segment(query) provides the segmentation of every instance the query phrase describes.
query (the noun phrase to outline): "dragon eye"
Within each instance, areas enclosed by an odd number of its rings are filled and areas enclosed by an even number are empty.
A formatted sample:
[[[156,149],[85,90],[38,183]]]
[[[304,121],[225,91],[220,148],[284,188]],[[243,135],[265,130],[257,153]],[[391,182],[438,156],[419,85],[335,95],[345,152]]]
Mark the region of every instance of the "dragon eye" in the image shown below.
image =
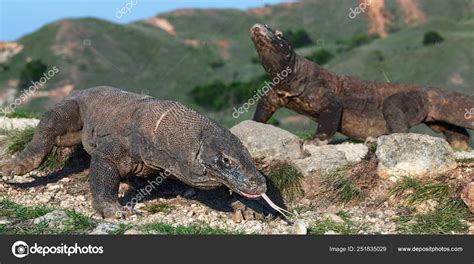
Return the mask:
[[[224,163],[228,164],[230,161],[227,157],[224,157],[223,159]]]
[[[283,37],[283,33],[282,32],[277,30],[275,33],[275,34],[277,37],[282,38]]]

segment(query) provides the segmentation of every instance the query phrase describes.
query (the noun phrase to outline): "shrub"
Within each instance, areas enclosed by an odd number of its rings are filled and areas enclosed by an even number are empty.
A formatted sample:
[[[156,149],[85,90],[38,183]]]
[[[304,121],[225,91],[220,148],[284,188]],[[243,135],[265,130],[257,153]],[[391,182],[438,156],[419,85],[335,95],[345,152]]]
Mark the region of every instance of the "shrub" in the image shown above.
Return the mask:
[[[246,82],[236,81],[226,84],[224,82],[217,80],[205,85],[197,86],[190,92],[191,98],[199,105],[210,110],[217,111],[230,108],[236,105],[243,103],[252,97],[256,91],[265,85],[265,81],[268,80],[268,76],[264,75]]]
[[[274,187],[279,190],[284,197],[290,201],[292,201],[296,198],[304,195],[304,192],[301,183],[303,176],[295,166],[289,163],[279,163],[272,167],[272,169],[268,176],[269,179]]]
[[[334,56],[331,52],[325,49],[321,49],[316,51],[315,51],[310,55],[307,57],[306,58],[321,65],[323,65],[329,62]]]
[[[378,37],[379,36],[375,35],[357,34],[346,40],[341,40],[337,41],[337,44],[345,46],[346,47],[342,50],[348,51],[360,46],[368,44],[374,40],[378,38]]]
[[[210,64],[211,68],[216,69],[216,68],[220,68],[225,66],[225,62],[222,60],[214,60],[216,61],[212,61]]]
[[[294,48],[298,48],[306,46],[311,45],[314,43],[307,32],[302,29],[300,29],[295,31],[289,30],[285,31],[284,34],[285,38],[291,43]]]
[[[444,41],[444,39],[438,32],[434,31],[429,31],[425,33],[423,39],[423,45],[426,46],[438,44]]]
[[[20,91],[26,89],[30,86],[31,86],[31,82],[35,82],[39,81],[42,76],[43,78],[43,73],[47,71],[47,66],[39,60],[35,60],[28,62],[25,66],[20,72],[20,77],[18,89],[19,87]]]
[[[259,64],[260,62],[260,60],[258,56],[252,56],[250,60],[251,63],[254,64]]]

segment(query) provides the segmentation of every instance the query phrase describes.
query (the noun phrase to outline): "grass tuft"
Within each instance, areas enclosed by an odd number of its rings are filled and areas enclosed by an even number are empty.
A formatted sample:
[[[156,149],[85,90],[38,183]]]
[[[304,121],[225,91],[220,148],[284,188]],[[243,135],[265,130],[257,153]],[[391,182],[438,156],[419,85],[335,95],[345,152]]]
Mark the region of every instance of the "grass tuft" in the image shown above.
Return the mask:
[[[340,170],[324,176],[323,177],[323,181],[336,196],[338,198],[343,202],[347,203],[353,200],[359,201],[364,199],[364,194],[362,190],[354,184],[354,183],[349,177],[345,176],[345,170]]]
[[[453,198],[450,193],[449,187],[445,184],[435,182],[427,183],[423,183],[417,180],[406,177],[403,177],[390,192],[390,195],[402,197],[408,206],[409,213],[396,218],[397,228],[401,233],[414,234],[445,234],[466,232],[468,228],[466,222],[472,219],[472,215],[464,204],[460,198]],[[419,214],[414,213],[414,207],[419,203],[428,200],[434,200],[438,202],[438,206],[431,212]]]
[[[160,212],[167,214],[171,212],[174,208],[174,207],[175,206],[164,203],[160,202],[161,203],[149,203],[145,205],[144,209],[148,212],[152,214],[154,214]]]
[[[440,183],[431,183],[423,184],[417,180],[407,177],[403,177],[397,184],[390,192],[389,194],[398,196],[405,195],[404,196],[408,204],[412,205],[418,202],[424,201],[432,199],[442,202],[443,200],[450,199],[450,193],[449,188],[447,185]],[[411,191],[404,195],[404,192]]]
[[[303,189],[301,185],[301,179],[304,177],[300,171],[293,165],[285,162],[286,163],[279,163],[272,167],[272,171],[268,174],[268,178],[274,187],[280,191],[280,192],[287,200],[292,201],[304,195]]]
[[[28,127],[21,130],[16,129],[7,131],[6,148],[6,152],[11,155],[19,152],[23,150],[32,139],[35,131],[35,127]],[[58,169],[62,168],[67,165],[69,159],[61,160],[57,154],[56,147],[54,147],[48,157],[41,165],[38,169],[42,171],[54,171]]]
[[[1,199],[0,202],[0,216],[5,217],[16,220],[26,220],[39,217],[44,215],[54,210],[48,207],[38,206],[40,207],[28,207],[20,205],[5,199]]]
[[[30,112],[18,109],[9,113],[4,114],[5,117],[10,118],[40,118],[42,114]]]
[[[32,139],[34,134],[35,128],[33,127],[28,127],[19,131],[18,129],[8,130],[6,134],[7,138],[6,142],[7,146],[6,149],[9,154],[13,154],[22,151],[26,146]]]
[[[61,160],[58,156],[56,151],[56,147],[54,147],[47,159],[42,163],[38,169],[41,171],[55,171],[64,167],[68,165],[69,160],[68,158]]]
[[[64,230],[61,230],[61,233],[67,234],[78,233],[83,233],[87,231],[89,231],[93,229],[97,226],[97,222],[90,218],[73,210],[66,210],[66,214],[69,216],[69,220],[67,221],[66,226]]]
[[[23,234],[27,235],[46,234],[84,234],[96,227],[97,223],[92,219],[73,210],[65,210],[65,211],[69,218],[63,223],[65,225],[60,228],[52,227],[47,223],[39,223],[33,225],[26,220],[34,219],[43,216],[55,210],[54,208],[42,206],[24,206],[10,201],[6,199],[0,200],[0,217],[5,217],[15,223],[14,224],[0,225],[0,234]]]
[[[341,211],[337,215],[341,217],[344,221],[344,223],[337,223],[329,219],[320,219],[313,223],[308,230],[308,234],[320,235],[324,234],[330,231],[332,231],[338,234],[357,234],[361,231],[365,229],[364,225],[352,221],[347,213]]]
[[[437,207],[437,209],[432,212],[426,214],[404,215],[396,219],[397,228],[401,233],[410,234],[445,234],[466,232],[468,228],[466,220],[472,217],[467,209],[459,199],[448,201]]]

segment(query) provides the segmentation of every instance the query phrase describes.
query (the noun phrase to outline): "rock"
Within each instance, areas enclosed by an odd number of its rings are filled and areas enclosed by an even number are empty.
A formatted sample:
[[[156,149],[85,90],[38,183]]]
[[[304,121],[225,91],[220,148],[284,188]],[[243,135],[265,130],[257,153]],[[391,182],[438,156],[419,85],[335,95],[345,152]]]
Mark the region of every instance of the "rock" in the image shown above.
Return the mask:
[[[458,151],[454,152],[454,159],[459,162],[470,160],[474,160],[474,150],[470,150],[472,151]]]
[[[39,123],[39,119],[17,118],[12,118],[0,117],[0,130],[4,130],[19,129],[19,130],[24,129],[28,127],[37,127],[35,126]]]
[[[42,223],[42,224],[46,224],[51,228],[63,229],[65,222],[69,220],[70,218],[66,212],[61,210],[56,210],[34,219],[31,222],[36,225]]]
[[[379,176],[385,179],[393,178],[397,179],[403,176],[417,178],[421,178],[427,176],[434,176],[442,174],[457,167],[457,164],[454,159],[453,151],[447,142],[443,139],[420,134],[407,133],[409,134],[394,134],[379,137],[377,141],[377,146],[376,155],[379,161],[377,170]]]
[[[232,215],[232,221],[235,223],[241,223],[244,219],[243,213],[242,210],[235,210]]]
[[[45,194],[38,195],[36,198],[39,203],[45,204],[47,203],[52,199],[53,195],[50,193],[43,193]]]
[[[302,235],[306,235],[307,234],[307,230],[308,226],[303,220],[296,220],[294,223],[292,230],[292,234]]]
[[[468,207],[473,214],[474,212],[474,182],[471,182],[466,186],[462,192],[461,197],[464,202]]]
[[[426,214],[432,212],[436,209],[439,204],[436,200],[430,199],[429,200],[423,201],[418,204],[415,208],[416,211],[421,214]]]
[[[369,149],[366,145],[362,144],[361,144],[342,143],[344,144],[340,144],[334,145],[335,148],[340,151],[344,153],[347,161],[350,163],[357,163],[367,156]]]
[[[368,147],[362,144],[344,144],[319,146],[312,144],[302,144],[302,140],[289,132],[271,125],[250,121],[244,121],[230,129],[243,143],[247,148],[254,159],[260,161],[261,168],[270,168],[274,162],[292,162],[304,176],[311,176],[318,173],[328,173],[339,169],[351,163],[355,163],[360,161],[368,154]]]
[[[196,192],[194,188],[189,188],[183,192],[182,197],[187,199],[191,198],[196,195]]]
[[[295,135],[287,131],[274,126],[248,120],[240,123],[229,130],[238,137],[249,151],[251,155],[254,159],[261,160],[266,163],[272,160],[276,160],[281,161],[297,159],[302,157],[303,153],[302,154],[300,139]]]
[[[294,160],[293,162],[298,169],[306,176],[311,175],[318,173],[326,174],[339,169],[343,167],[348,164],[345,153],[339,150],[333,145],[318,146],[314,145],[305,145],[303,148],[305,152],[309,155],[306,158]]]
[[[326,213],[323,215],[323,219],[324,218],[338,224],[342,224],[346,222],[339,216],[333,213]]]
[[[1,217],[0,220],[0,225],[6,225],[12,222],[7,218]]]
[[[131,229],[130,229],[124,232],[125,235],[139,235],[144,233],[139,230],[133,228]]]
[[[109,234],[119,229],[119,227],[113,224],[105,222],[98,224],[96,228],[88,234],[102,235]]]

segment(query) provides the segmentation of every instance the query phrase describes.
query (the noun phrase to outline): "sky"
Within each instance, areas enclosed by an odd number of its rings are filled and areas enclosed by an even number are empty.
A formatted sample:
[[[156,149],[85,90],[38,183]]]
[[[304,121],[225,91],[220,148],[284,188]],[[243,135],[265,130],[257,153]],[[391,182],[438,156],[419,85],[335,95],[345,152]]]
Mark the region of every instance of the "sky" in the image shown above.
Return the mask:
[[[273,4],[288,1],[286,0],[0,0],[0,41],[13,41],[24,35],[35,31],[41,27],[51,22],[64,18],[95,17],[118,23],[127,23],[156,15],[157,14],[181,8],[236,8],[243,9],[262,6],[266,4]],[[130,11],[123,13],[117,11],[125,7],[130,7]]]

